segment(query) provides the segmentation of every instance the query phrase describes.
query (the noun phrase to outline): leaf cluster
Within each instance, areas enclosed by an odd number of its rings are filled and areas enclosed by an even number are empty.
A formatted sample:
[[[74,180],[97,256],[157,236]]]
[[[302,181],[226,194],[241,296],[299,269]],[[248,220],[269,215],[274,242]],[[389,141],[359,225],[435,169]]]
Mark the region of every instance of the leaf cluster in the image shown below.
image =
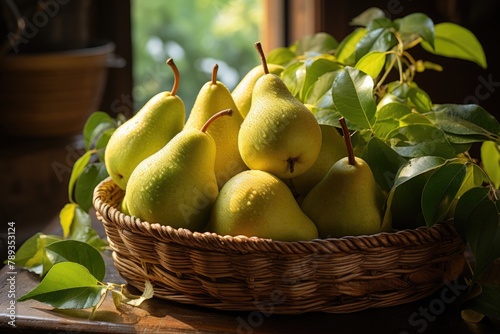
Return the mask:
[[[464,241],[468,243],[474,256],[475,264],[472,268],[471,288],[480,282],[480,277],[500,255],[500,238],[498,189],[500,185],[500,123],[479,105],[439,104],[432,101],[432,92],[427,92],[417,84],[418,74],[424,71],[441,71],[442,67],[438,64],[415,58],[411,53],[417,45],[431,54],[471,61],[483,68],[487,67],[486,59],[481,45],[471,31],[452,23],[435,24],[426,14],[416,13],[394,20],[388,19],[380,9],[371,8],[352,20],[356,28],[340,42],[329,34],[320,33],[298,40],[291,46],[273,50],[267,57],[268,62],[284,66],[281,78],[295,97],[308,106],[320,123],[339,127],[338,120],[343,116],[353,134],[356,153],[368,162],[379,186],[387,195],[386,219],[391,218],[395,229],[414,228],[420,226],[429,226],[451,220]],[[480,311],[485,304],[496,301],[496,313],[487,315],[500,317],[500,306],[493,296],[482,296],[474,302],[470,302],[466,305]],[[488,284],[483,291],[500,293],[500,285]],[[476,146],[480,146],[480,157],[473,157],[470,152]]]

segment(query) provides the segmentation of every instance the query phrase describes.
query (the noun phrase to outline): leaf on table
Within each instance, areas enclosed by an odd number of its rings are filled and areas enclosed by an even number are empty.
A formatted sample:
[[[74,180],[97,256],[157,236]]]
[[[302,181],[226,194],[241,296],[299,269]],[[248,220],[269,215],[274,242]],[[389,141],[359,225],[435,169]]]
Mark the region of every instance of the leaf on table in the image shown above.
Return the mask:
[[[92,307],[98,303],[101,297],[102,291],[106,289],[85,267],[77,263],[71,262],[62,262],[54,265],[49,271],[38,285],[32,290],[18,299],[20,302],[33,299],[57,308],[64,309],[83,309]]]
[[[36,233],[36,234],[27,239],[16,252],[15,261],[16,265],[42,276],[50,269],[51,265],[50,261],[47,256],[45,249],[47,245],[61,240],[61,237],[54,235],[46,235],[42,233]]]
[[[459,191],[466,175],[467,168],[465,164],[459,163],[450,163],[440,167],[430,176],[423,189],[421,203],[423,216],[428,227],[430,227],[439,222],[443,221]]]
[[[104,261],[101,255],[97,249],[87,243],[75,240],[64,240],[52,243],[46,247],[48,251],[49,257],[53,257],[53,264],[66,261],[79,263],[88,269],[91,274],[101,282],[104,278],[106,271],[106,269]]]
[[[117,309],[120,309],[123,304],[136,307],[140,306],[144,301],[153,297],[154,295],[154,290],[152,285],[150,281],[146,279],[144,289],[142,295],[136,295],[132,294],[127,291],[125,286],[122,286],[120,291],[111,290],[114,304]]]
[[[472,32],[464,27],[450,22],[445,22],[434,25],[435,34],[434,43],[434,47],[430,44],[426,42],[421,43],[423,48],[427,51],[434,54],[447,57],[461,59],[474,62],[486,70],[487,66],[487,63],[483,48],[480,43]]]

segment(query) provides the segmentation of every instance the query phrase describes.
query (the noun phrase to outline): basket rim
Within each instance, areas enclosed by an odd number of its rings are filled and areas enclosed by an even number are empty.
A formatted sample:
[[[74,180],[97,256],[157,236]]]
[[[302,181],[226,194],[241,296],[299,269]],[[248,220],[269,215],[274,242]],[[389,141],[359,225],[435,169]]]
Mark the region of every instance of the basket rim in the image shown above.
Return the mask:
[[[327,254],[350,251],[357,251],[376,250],[382,247],[400,247],[404,248],[418,245],[435,243],[443,240],[451,240],[459,237],[453,225],[452,220],[436,224],[430,228],[423,226],[412,229],[407,229],[390,232],[383,232],[371,235],[347,236],[336,238],[327,238],[302,241],[281,241],[257,237],[221,235],[211,232],[198,232],[183,228],[174,228],[170,226],[144,221],[137,217],[128,215],[120,211],[118,205],[107,202],[111,194],[121,199],[124,193],[109,176],[95,187],[93,197],[93,204],[97,214],[107,221],[113,223],[114,227],[153,237],[164,242],[173,242],[206,250],[223,252],[230,251],[249,253],[254,252],[303,253],[316,252],[322,254]]]

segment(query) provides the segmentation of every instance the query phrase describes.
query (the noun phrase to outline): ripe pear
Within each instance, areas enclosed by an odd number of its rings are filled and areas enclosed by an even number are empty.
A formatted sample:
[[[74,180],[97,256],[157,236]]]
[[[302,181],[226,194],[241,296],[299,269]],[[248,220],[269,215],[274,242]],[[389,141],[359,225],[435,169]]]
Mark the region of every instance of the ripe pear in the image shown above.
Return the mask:
[[[244,235],[249,237],[253,236],[283,241],[292,241],[311,240],[317,238],[318,232],[315,225],[300,209],[288,187],[277,177],[267,172],[256,170],[248,170],[240,173],[229,180],[221,190],[212,209],[210,221],[205,230],[222,235]]]
[[[336,127],[325,124],[319,124],[322,132],[322,141],[320,153],[315,163],[310,169],[303,174],[288,180],[285,180],[285,183],[289,184],[292,188],[295,195],[303,199],[312,188],[323,179],[334,163],[342,158],[347,156],[347,149],[344,140]]]
[[[211,117],[220,110],[229,109],[233,110],[232,117],[225,117],[219,120],[208,128],[207,132],[215,140],[216,146],[216,152],[215,171],[219,188],[220,189],[226,181],[238,173],[248,168],[243,161],[240,155],[237,142],[239,130],[243,119],[236,106],[229,90],[224,84],[217,80],[218,65],[214,64],[211,81],[205,83],[199,92],[193,106],[185,125],[185,129],[194,128],[198,129]]]
[[[241,126],[238,139],[238,145],[242,159],[249,168],[270,172],[280,178],[288,178],[295,177],[306,172],[315,162],[320,152],[322,137],[319,125],[314,115],[305,106],[292,95],[282,80],[276,75],[269,73],[263,52],[260,43],[255,43],[260,54],[265,74],[257,80],[253,89],[251,107]]]
[[[341,119],[348,155],[335,163],[324,178],[307,194],[301,206],[304,213],[314,221],[318,229],[320,238],[333,237],[368,235],[390,230],[390,220],[383,224],[385,197],[376,182],[369,166],[363,159],[354,156],[349,131],[344,120]]]
[[[139,163],[143,160],[159,150],[178,133],[183,129],[185,118],[185,107],[181,98],[176,95],[179,83],[179,73],[172,59],[168,59],[167,63],[172,69],[174,73],[174,82],[172,90],[159,93],[150,99],[135,115],[120,126],[113,133],[106,147],[104,160],[108,172],[113,180],[121,189],[125,190],[129,178],[132,172]]]
[[[186,129],[180,132],[160,150],[140,163],[133,172],[127,185],[123,202],[130,215],[137,217],[148,222],[171,226],[175,228],[185,228],[195,231],[199,231],[207,224],[212,206],[218,194],[218,189],[214,169],[216,153],[216,145],[212,137],[206,132],[211,123],[218,117],[231,114],[232,110],[228,109],[220,112],[211,117],[201,129]]]
[[[251,69],[241,80],[236,86],[231,93],[235,103],[242,116],[246,117],[250,109],[251,103],[252,94],[255,83],[260,77],[264,75],[262,65],[258,65]],[[268,71],[273,74],[280,75],[284,68],[283,66],[276,64],[268,64]]]

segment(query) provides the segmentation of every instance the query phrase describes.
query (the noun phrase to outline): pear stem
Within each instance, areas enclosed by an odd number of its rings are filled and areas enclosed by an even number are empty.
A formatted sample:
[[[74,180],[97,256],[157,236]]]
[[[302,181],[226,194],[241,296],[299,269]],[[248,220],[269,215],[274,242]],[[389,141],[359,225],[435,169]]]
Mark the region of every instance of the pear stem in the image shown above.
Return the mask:
[[[171,95],[174,96],[177,94],[178,86],[179,86],[180,76],[178,69],[174,62],[172,58],[169,58],[166,62],[171,68],[174,74],[174,81],[173,86],[171,91]]]
[[[233,112],[233,110],[229,108],[218,112],[210,117],[205,123],[201,129],[201,132],[205,133],[208,128],[214,121],[222,116],[232,116]]]
[[[269,72],[266,59],[260,42],[256,42],[255,45],[256,48],[259,54],[264,72],[264,74],[269,74]]]
[[[289,165],[290,169],[289,169],[292,174],[294,173],[294,166],[296,161],[297,160],[293,158],[289,158],[287,161]]]
[[[348,155],[348,161],[350,165],[356,165],[356,163],[353,146],[352,143],[350,133],[345,120],[342,116],[339,120],[340,124],[342,128],[343,135],[347,150]]]
[[[211,82],[214,86],[217,82],[218,65],[219,64],[214,64],[212,72]]]

